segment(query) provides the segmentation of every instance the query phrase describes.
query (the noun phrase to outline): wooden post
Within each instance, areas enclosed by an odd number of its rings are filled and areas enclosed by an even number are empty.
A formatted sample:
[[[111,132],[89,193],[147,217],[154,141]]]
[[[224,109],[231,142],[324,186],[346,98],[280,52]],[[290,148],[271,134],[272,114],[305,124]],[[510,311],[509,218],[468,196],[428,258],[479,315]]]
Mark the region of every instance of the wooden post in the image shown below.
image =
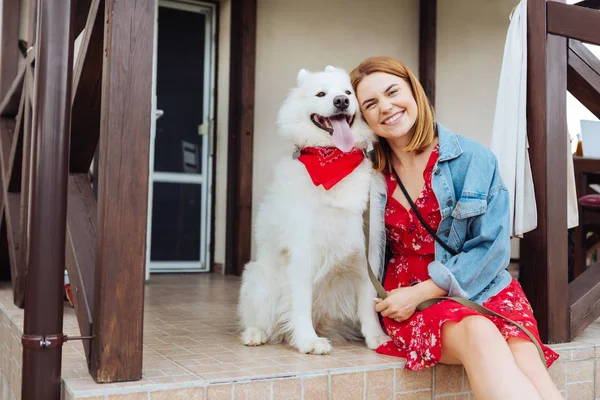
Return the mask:
[[[74,10],[72,0],[59,2],[41,0],[35,80],[37,88],[35,102],[38,135],[37,152],[36,178],[32,193],[31,206],[30,264],[27,279],[23,336],[23,359],[22,396],[23,400],[44,399],[61,399],[61,371],[65,249],[69,138],[70,126],[70,108],[73,56],[73,29],[72,18]]]
[[[256,0],[232,1],[231,8],[231,50],[229,116],[227,205],[226,238],[226,273],[240,275],[246,262],[250,261],[251,251],[253,146],[254,104],[256,41]]]
[[[100,125],[101,104],[102,70],[104,51],[104,0],[94,0],[88,8],[90,12],[80,49],[80,53],[74,73],[73,108],[70,159],[70,173],[84,173],[88,172],[98,144]]]
[[[28,273],[30,252],[30,235],[29,235],[31,223],[30,211],[32,192],[35,179],[35,169],[37,157],[35,151],[37,147],[36,134],[36,121],[37,115],[36,111],[33,107],[34,79],[33,67],[29,60],[29,55],[27,56],[24,76],[25,106],[25,124],[23,142],[22,178],[20,200],[20,246],[18,258],[18,262],[22,276],[21,280],[24,280]],[[40,7],[40,0],[30,0],[29,11],[28,41],[30,50],[37,40],[38,10]],[[24,304],[24,298],[21,303]],[[34,54],[35,50],[31,50]]]
[[[436,48],[437,26],[437,0],[420,0],[419,37],[419,79],[432,106],[435,106],[436,82]]]
[[[91,373],[96,382],[109,382],[139,380],[142,374],[142,353],[145,256],[151,110],[152,64],[155,10],[155,0],[120,1],[106,0],[101,120],[99,151],[100,157],[98,191],[97,245],[93,316],[93,329],[95,337],[92,344]]]
[[[0,103],[4,98],[7,92],[17,74],[19,58],[21,58],[18,47],[19,31],[20,0],[1,0],[0,5],[2,8],[0,24]]]
[[[18,67],[19,55],[18,44],[20,0],[2,0],[0,3],[0,63],[0,110],[5,108],[4,103],[9,100],[5,98],[18,74]],[[13,288],[15,283],[14,280],[15,270],[14,266],[15,260],[10,257],[9,253],[13,251],[11,238],[12,230],[8,225],[8,219],[10,219],[6,205],[8,199],[4,197],[3,183],[2,181],[0,195],[0,222],[2,233],[0,237],[0,273],[4,278],[10,272],[11,277],[13,277]],[[0,135],[5,135],[6,126],[3,122],[0,128]],[[16,296],[14,301],[17,302]]]
[[[567,217],[567,201],[566,197],[567,177],[565,171],[569,151],[566,124],[566,75],[567,49],[565,39],[547,34],[546,21],[546,0],[528,0],[528,53],[527,124],[529,148],[538,214],[538,227],[524,236],[521,248],[521,282],[531,304],[539,324],[541,339],[549,343],[558,343],[569,340],[568,266]]]

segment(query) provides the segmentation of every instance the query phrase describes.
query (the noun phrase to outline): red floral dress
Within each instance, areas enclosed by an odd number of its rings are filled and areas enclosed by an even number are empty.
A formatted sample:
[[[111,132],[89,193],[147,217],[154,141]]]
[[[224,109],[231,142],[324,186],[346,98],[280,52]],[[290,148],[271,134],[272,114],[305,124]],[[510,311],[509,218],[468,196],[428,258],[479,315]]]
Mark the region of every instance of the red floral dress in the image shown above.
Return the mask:
[[[430,279],[427,267],[434,259],[435,244],[434,239],[421,224],[411,209],[407,210],[392,195],[398,185],[392,174],[386,174],[388,200],[385,212],[387,239],[392,254],[384,281],[385,290],[390,291],[399,287],[406,287]],[[407,358],[405,369],[418,370],[438,364],[441,356],[441,327],[447,321],[458,322],[467,316],[482,315],[471,309],[451,301],[443,301],[413,315],[407,320],[400,322],[384,317],[384,327],[392,340],[382,345],[377,349],[378,353]],[[484,306],[523,325],[533,333],[540,343],[537,325],[530,305],[519,283],[514,279],[508,287],[485,302]],[[441,217],[438,204],[431,185],[432,172],[439,155],[438,145],[432,152],[424,172],[425,185],[415,203],[421,214],[433,229],[437,230]],[[485,316],[495,324],[506,339],[517,337],[530,340],[525,334],[513,325],[498,318]],[[558,354],[542,344],[548,368],[558,358]]]

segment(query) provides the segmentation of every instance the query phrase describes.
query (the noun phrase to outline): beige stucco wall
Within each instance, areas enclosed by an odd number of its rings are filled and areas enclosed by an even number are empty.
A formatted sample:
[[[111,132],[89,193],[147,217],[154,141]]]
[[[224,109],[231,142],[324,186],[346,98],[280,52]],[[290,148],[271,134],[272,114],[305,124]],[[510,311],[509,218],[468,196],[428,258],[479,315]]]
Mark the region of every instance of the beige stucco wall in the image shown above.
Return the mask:
[[[28,40],[29,15],[30,0],[21,0],[20,4],[19,27],[19,39]]]
[[[349,70],[370,55],[390,55],[403,60],[412,68],[418,68],[418,4],[417,0],[389,0],[355,1],[350,8],[346,0],[306,0],[302,2],[285,0],[258,0],[257,19],[256,95],[255,100],[253,195],[253,215],[268,183],[272,176],[272,166],[282,156],[292,153],[291,147],[277,136],[275,121],[279,106],[289,88],[295,85],[296,72],[301,68],[320,70],[330,63]],[[221,1],[221,18],[219,62],[219,108],[218,115],[216,188],[217,194],[215,216],[215,262],[219,263],[225,260],[226,150],[228,105],[229,21],[227,15],[230,11],[228,1]]]
[[[509,14],[517,2],[510,0],[453,0],[438,2],[438,21],[436,83],[436,108],[438,120],[457,133],[474,138],[486,146],[490,145],[498,84],[506,35],[509,24]]]
[[[254,216],[267,184],[271,180],[273,164],[282,156],[292,157],[293,148],[277,136],[275,121],[279,106],[289,88],[295,85],[297,71],[301,68],[319,70],[330,64],[350,70],[366,57],[376,55],[387,55],[401,59],[413,68],[418,68],[418,2],[414,0],[374,0],[370,1],[320,0],[290,1],[286,0],[258,0],[258,12],[255,115],[254,133],[253,212]]]
[[[277,136],[275,122],[278,109],[288,89],[295,84],[296,74],[299,68],[320,69],[331,63],[349,70],[366,57],[373,55],[387,55],[401,59],[417,73],[418,69],[418,0],[380,0],[351,2],[340,0],[307,0],[300,2],[281,0],[258,0],[255,117],[254,132],[253,217],[267,185],[272,177],[272,166],[280,157],[291,155],[292,148]],[[437,97],[437,113],[439,121],[459,133],[473,138],[489,146],[499,76],[506,32],[509,22],[508,16],[515,2],[511,0],[454,0],[438,2]],[[221,18],[219,64],[219,98],[217,150],[217,197],[216,201],[215,262],[224,262],[225,256],[226,129],[228,108],[229,19],[229,1],[221,2]]]

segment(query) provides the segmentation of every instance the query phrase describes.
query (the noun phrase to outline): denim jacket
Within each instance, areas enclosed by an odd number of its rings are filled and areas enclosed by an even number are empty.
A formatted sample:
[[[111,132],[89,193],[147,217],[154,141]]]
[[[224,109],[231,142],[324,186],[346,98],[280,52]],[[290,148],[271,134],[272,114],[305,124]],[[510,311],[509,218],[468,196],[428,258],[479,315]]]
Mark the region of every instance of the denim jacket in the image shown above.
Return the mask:
[[[459,254],[453,256],[436,241],[435,248],[435,260],[428,265],[429,276],[440,287],[448,291],[448,295],[466,298],[481,304],[507,287],[512,279],[507,269],[510,258],[509,194],[500,177],[496,158],[493,153],[475,141],[455,134],[438,123],[437,130],[439,141],[439,158],[433,170],[432,187],[440,207],[441,217],[437,235]],[[369,251],[370,261],[381,281],[385,265],[385,229],[384,216],[387,194],[383,177],[379,173],[372,182],[370,215],[371,225]]]

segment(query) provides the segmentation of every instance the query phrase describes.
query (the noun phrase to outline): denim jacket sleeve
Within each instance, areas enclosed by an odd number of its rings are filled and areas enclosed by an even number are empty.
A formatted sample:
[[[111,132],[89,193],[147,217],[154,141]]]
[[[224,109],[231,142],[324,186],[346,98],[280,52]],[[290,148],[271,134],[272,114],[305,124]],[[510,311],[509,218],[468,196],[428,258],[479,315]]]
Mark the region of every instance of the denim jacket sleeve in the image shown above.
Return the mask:
[[[489,286],[501,272],[507,268],[510,260],[510,238],[509,195],[496,170],[487,197],[486,211],[481,214],[467,218],[467,227],[466,238],[462,247],[458,254],[449,258],[443,262],[436,260],[429,264],[428,271],[431,278],[437,285],[448,291],[448,295],[470,299],[476,296]]]

